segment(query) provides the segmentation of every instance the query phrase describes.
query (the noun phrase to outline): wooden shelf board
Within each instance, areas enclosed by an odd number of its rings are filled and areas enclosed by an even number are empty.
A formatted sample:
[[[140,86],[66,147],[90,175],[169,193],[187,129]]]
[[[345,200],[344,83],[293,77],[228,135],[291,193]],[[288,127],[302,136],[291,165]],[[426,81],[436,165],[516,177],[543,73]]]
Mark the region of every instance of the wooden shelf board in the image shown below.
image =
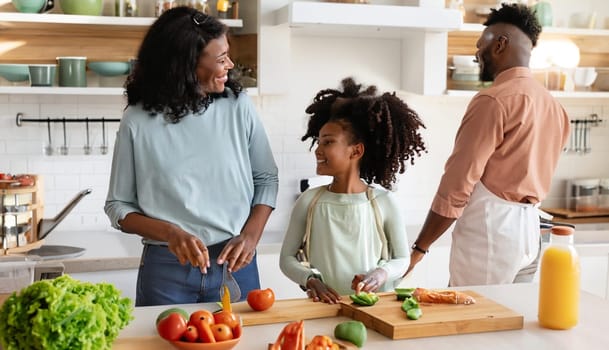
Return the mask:
[[[122,96],[124,93],[124,88],[120,87],[88,87],[84,88],[76,87],[41,87],[19,86],[0,86],[0,94],[10,94],[33,95],[86,95],[109,96]],[[258,88],[246,88],[245,90],[249,96],[258,96]]]

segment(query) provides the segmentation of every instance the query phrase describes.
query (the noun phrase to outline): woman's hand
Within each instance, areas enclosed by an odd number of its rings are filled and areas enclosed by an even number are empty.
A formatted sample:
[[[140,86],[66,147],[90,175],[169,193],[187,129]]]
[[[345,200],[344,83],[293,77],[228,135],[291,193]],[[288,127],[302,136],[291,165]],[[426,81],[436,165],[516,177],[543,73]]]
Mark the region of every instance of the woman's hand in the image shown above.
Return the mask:
[[[253,239],[248,239],[247,235],[242,234],[234,237],[225,245],[216,262],[221,266],[226,260],[228,263],[228,271],[235,272],[251,263],[255,254],[256,243]]]
[[[358,274],[353,277],[351,289],[355,290],[356,294],[362,291],[367,292],[375,292],[386,282],[387,278],[387,273],[384,269],[380,268],[376,268],[367,274]]]
[[[341,298],[339,294],[333,289],[327,286],[320,280],[316,278],[308,278],[306,285],[307,291],[306,289],[307,296],[315,301],[315,302],[319,301],[330,304],[335,304],[339,302]]]
[[[202,273],[206,273],[210,263],[209,254],[207,248],[200,239],[176,226],[175,226],[171,233],[167,235],[168,248],[178,259],[182,266],[189,262],[192,266],[199,267]]]

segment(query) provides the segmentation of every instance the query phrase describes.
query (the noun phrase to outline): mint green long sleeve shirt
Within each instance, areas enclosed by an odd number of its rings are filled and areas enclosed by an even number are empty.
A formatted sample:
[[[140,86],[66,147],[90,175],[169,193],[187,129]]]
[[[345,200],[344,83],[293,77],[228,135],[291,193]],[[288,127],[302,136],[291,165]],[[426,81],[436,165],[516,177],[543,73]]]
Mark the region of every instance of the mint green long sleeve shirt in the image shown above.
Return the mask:
[[[278,189],[278,172],[265,130],[249,97],[242,92],[236,100],[230,92],[228,98],[216,98],[204,113],[186,116],[178,123],[173,124],[166,121],[162,115],[151,116],[138,105],[130,106],[125,110],[116,139],[108,194],[105,209],[113,227],[119,228],[118,222],[131,212],[138,212],[150,217],[174,223],[186,231],[197,236],[207,245],[215,244],[239,234],[254,205],[263,204],[274,208]]]
[[[351,282],[355,274],[364,274],[378,268],[384,269],[387,273],[387,282],[381,287],[382,291],[393,290],[395,281],[405,272],[410,261],[410,252],[406,230],[400,207],[394,195],[385,189],[375,188],[372,194],[376,199],[380,213],[383,229],[390,246],[391,255],[387,262],[381,259],[382,242],[377,229],[373,208],[365,193],[343,194],[326,191],[322,193],[313,211],[310,239],[310,253],[309,260],[312,266],[319,272],[324,283],[342,295],[353,293]],[[307,210],[318,188],[312,188],[301,194],[294,206],[280,252],[280,268],[287,277],[300,285],[304,286],[308,277],[314,273],[313,269],[302,266],[295,257],[305,233]]]

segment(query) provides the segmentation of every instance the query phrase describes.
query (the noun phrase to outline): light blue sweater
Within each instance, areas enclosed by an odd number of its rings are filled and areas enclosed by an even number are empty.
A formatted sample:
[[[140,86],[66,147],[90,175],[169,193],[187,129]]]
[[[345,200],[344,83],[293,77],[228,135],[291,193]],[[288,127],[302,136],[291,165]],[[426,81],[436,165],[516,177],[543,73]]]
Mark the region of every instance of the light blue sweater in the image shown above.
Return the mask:
[[[257,204],[263,204],[274,208],[278,189],[278,172],[264,128],[249,97],[244,92],[236,99],[229,93],[230,97],[216,99],[203,114],[185,116],[179,123],[173,124],[166,121],[162,115],[151,116],[138,105],[127,108],[121,121],[116,140],[109,188],[105,209],[113,227],[119,228],[118,222],[131,212],[139,212],[151,217],[173,223],[202,239],[204,244],[211,245],[238,235],[250,213],[251,207]]]

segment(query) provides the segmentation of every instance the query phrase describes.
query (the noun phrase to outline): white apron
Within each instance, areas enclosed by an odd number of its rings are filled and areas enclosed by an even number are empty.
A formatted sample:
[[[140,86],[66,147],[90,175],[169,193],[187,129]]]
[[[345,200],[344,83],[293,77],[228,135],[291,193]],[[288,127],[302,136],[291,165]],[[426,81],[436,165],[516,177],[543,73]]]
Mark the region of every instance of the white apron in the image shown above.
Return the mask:
[[[452,235],[452,241],[450,261],[450,286],[458,286],[500,284],[513,283],[520,271],[536,261],[539,253],[540,243],[539,215],[537,210],[538,204],[519,203],[507,201],[498,197],[489,191],[480,181],[474,188],[470,200],[461,217],[457,220]]]

